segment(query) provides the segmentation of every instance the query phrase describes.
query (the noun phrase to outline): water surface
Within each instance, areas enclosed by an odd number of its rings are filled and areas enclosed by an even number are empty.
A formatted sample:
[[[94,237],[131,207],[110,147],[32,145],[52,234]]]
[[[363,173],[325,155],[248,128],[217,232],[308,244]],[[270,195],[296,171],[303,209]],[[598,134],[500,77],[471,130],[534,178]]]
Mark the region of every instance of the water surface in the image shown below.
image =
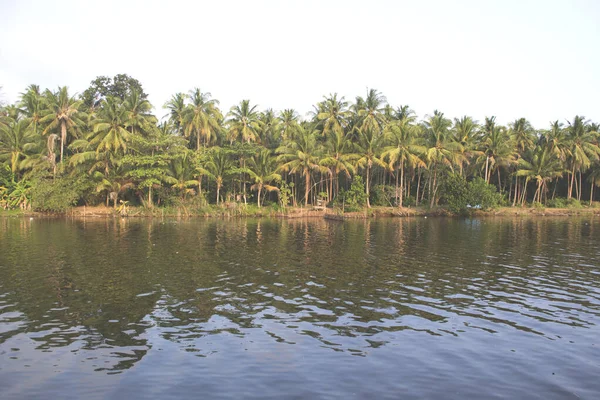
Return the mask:
[[[399,219],[337,222],[317,220],[110,220],[0,219],[0,385],[2,398],[197,398],[238,399],[430,398],[449,399],[481,398],[600,399],[600,223],[596,218],[542,219]]]

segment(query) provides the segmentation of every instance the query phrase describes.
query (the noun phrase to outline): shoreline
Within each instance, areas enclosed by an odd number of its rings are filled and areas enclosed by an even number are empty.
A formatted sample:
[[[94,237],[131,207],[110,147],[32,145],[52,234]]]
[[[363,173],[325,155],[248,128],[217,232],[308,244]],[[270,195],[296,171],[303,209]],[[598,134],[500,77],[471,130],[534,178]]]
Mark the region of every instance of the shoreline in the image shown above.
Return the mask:
[[[342,210],[305,208],[301,207],[290,208],[284,212],[277,211],[268,208],[247,210],[232,210],[224,208],[198,212],[189,212],[178,209],[157,209],[151,210],[132,207],[126,215],[121,215],[111,207],[97,206],[90,207],[82,206],[73,208],[65,213],[44,213],[32,211],[13,210],[9,211],[0,210],[0,217],[84,218],[227,218],[259,218],[292,219],[320,218],[330,220],[349,220],[387,218],[430,217],[525,217],[534,216],[538,217],[553,216],[565,217],[572,216],[600,216],[600,208],[539,208],[517,207],[504,207],[488,211],[477,210],[465,215],[459,214],[454,214],[443,208],[430,209],[426,208],[409,208],[375,207],[361,211],[341,213]]]

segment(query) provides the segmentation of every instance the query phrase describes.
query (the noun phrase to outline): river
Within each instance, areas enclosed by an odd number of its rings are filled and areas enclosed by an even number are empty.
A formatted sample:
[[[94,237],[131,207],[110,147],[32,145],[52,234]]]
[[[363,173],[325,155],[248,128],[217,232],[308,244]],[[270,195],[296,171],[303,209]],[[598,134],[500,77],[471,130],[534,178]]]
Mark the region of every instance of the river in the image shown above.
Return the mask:
[[[442,399],[544,399],[600,399],[600,221],[592,216],[561,218],[485,218],[479,219],[417,218],[352,221],[242,219],[193,219],[185,220],[0,218],[0,397],[4,399],[197,398],[224,399],[382,399],[413,398]]]

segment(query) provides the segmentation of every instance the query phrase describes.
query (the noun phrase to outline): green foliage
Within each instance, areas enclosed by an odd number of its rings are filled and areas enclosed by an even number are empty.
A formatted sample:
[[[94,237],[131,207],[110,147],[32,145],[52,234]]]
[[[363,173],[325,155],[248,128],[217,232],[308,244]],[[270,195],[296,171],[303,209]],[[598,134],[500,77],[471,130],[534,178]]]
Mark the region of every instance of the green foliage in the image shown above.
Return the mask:
[[[387,185],[376,185],[371,188],[370,195],[370,204],[376,206],[390,207],[394,205],[393,203],[395,200],[395,187]]]
[[[279,188],[279,198],[280,204],[282,208],[286,208],[290,203],[290,201],[292,194],[292,189],[294,185],[293,183],[288,184],[284,181],[282,181]]]
[[[367,195],[365,191],[365,187],[361,175],[355,175],[352,180],[351,187],[346,191],[340,191],[337,199],[338,205],[342,205],[345,211],[352,212],[356,211],[360,211],[364,208],[367,203]]]
[[[488,210],[500,206],[502,199],[502,195],[496,191],[495,186],[486,183],[484,179],[478,177],[468,183],[465,178],[457,174],[450,174],[445,179],[441,188],[441,198],[451,212],[459,214],[468,212],[475,209]]]
[[[563,198],[556,198],[548,200],[546,206],[552,208],[567,208],[578,209],[583,208],[583,206],[581,202],[574,198],[569,199]]]
[[[31,199],[32,206],[35,211],[48,212],[56,212],[63,213],[73,206],[75,206],[81,197],[87,192],[92,190],[94,185],[87,175],[83,174],[78,174],[74,176],[57,176],[55,179],[42,177],[32,180]]]

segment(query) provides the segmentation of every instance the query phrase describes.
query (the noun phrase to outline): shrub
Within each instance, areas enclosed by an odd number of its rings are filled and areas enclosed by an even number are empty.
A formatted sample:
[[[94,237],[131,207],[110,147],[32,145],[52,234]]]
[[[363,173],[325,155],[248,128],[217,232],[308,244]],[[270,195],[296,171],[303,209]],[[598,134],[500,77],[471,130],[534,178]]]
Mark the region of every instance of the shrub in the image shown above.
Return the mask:
[[[64,212],[76,204],[86,192],[92,190],[93,184],[86,175],[81,174],[74,176],[58,176],[54,179],[41,177],[36,178],[32,181],[31,196],[32,207],[35,211],[50,212]]]
[[[367,196],[365,191],[365,187],[361,176],[355,175],[352,180],[351,187],[346,191],[341,190],[336,200],[338,205],[342,205],[345,211],[349,211],[349,212],[362,210],[366,204]]]
[[[449,210],[454,213],[465,213],[471,210],[476,209],[487,210],[496,208],[502,204],[503,198],[501,194],[497,192],[495,186],[486,183],[484,179],[478,177],[468,183],[465,178],[457,174],[450,174],[445,179],[441,187],[441,196],[442,202],[446,204]]]
[[[371,189],[370,198],[371,205],[388,207],[393,205],[394,200],[395,202],[395,187],[386,185],[376,185]]]

